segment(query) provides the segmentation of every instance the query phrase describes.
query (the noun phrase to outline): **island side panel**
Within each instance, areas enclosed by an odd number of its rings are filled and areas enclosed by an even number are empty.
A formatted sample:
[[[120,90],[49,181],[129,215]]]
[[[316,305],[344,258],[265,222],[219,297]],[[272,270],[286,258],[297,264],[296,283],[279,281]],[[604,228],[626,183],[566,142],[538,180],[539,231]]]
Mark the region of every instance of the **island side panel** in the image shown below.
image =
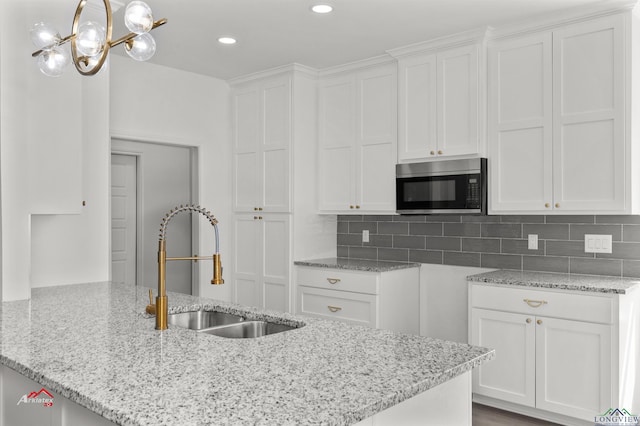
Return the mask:
[[[0,366],[0,426],[19,426],[28,425],[51,426],[115,426],[115,424],[83,407],[53,392],[48,388],[4,366]],[[42,402],[25,402],[24,397],[37,392],[41,392],[37,398],[48,401],[47,406]],[[41,391],[43,388],[47,391],[52,397]]]
[[[359,422],[354,426],[369,426],[434,425],[472,425],[471,371],[468,371],[452,379]]]

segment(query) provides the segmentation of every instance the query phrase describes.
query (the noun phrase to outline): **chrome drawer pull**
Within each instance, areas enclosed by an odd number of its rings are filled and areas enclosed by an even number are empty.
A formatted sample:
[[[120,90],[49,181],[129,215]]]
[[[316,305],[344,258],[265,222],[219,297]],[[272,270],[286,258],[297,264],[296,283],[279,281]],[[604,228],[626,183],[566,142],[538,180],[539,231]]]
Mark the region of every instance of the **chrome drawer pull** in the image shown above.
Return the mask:
[[[523,301],[527,303],[530,307],[537,308],[543,305],[548,303],[547,301],[543,300],[537,300],[523,299]]]
[[[342,308],[340,307],[332,306],[328,306],[328,309],[332,312],[334,313],[342,310]]]
[[[335,284],[341,281],[340,279],[336,278],[327,278],[327,281],[331,284]]]

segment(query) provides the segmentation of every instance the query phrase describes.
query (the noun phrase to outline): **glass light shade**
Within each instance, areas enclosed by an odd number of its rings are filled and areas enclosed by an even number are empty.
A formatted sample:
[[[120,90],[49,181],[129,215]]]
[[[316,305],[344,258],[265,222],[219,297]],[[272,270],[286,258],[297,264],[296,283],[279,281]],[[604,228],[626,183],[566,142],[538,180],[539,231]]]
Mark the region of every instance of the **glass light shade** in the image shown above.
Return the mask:
[[[132,59],[139,61],[145,61],[151,58],[155,54],[156,48],[156,44],[152,35],[148,33],[144,33],[137,36],[129,42],[125,42],[125,50]]]
[[[37,49],[42,49],[53,46],[58,43],[62,39],[57,29],[54,28],[52,24],[41,22],[35,24],[30,31],[31,38],[33,43]]]
[[[69,54],[63,48],[53,48],[55,49],[46,50],[38,56],[37,63],[41,72],[46,75],[52,77],[58,77],[63,73],[66,66],[70,61]]]
[[[92,21],[88,21],[83,23],[79,26],[76,38],[76,43],[77,49],[80,54],[88,57],[92,57],[98,55],[104,47],[106,37],[104,28],[98,23]]]
[[[145,3],[141,1],[134,1],[129,3],[125,11],[125,25],[130,31],[138,34],[148,33],[152,28],[154,23],[151,8]]]

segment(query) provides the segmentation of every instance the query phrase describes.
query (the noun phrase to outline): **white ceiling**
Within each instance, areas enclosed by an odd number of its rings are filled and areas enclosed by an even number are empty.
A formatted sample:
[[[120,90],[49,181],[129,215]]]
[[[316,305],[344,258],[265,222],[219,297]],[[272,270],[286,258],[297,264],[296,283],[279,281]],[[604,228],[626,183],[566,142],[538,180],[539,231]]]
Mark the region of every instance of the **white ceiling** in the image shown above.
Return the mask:
[[[384,54],[386,50],[447,35],[488,26],[494,27],[568,9],[606,3],[614,4],[614,0],[326,0],[146,0],[153,10],[155,19],[168,18],[168,24],[153,30],[157,43],[157,52],[151,62],[223,79],[227,79],[295,62],[315,68],[321,69]],[[330,4],[335,8],[331,14],[320,15],[311,12],[309,7],[318,3]],[[118,37],[125,32],[122,22],[123,7],[114,15],[114,36]],[[219,45],[217,37],[227,35],[237,38],[238,44],[231,46]]]

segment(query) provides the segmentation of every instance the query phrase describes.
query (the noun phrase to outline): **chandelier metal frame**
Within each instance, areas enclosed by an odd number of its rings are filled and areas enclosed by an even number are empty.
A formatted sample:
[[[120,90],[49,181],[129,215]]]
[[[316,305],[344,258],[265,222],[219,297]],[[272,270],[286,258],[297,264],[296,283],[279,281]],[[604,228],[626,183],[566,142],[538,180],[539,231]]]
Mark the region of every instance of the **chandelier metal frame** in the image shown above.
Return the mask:
[[[84,76],[92,76],[99,72],[106,61],[110,48],[125,43],[130,49],[133,43],[133,39],[140,34],[131,32],[112,42],[113,24],[113,19],[111,6],[108,0],[103,0],[106,17],[106,38],[100,56],[94,66],[88,69],[83,69],[82,64],[86,68],[89,64],[89,57],[79,55],[76,44],[77,34],[80,23],[82,12],[88,0],[80,0],[75,12],[72,28],[72,33],[68,36],[64,37],[54,44],[45,48],[36,51],[32,53],[32,57],[36,58],[42,54],[48,49],[70,42],[71,46],[72,61],[77,71]],[[167,19],[163,18],[153,22],[151,30],[167,23]]]

